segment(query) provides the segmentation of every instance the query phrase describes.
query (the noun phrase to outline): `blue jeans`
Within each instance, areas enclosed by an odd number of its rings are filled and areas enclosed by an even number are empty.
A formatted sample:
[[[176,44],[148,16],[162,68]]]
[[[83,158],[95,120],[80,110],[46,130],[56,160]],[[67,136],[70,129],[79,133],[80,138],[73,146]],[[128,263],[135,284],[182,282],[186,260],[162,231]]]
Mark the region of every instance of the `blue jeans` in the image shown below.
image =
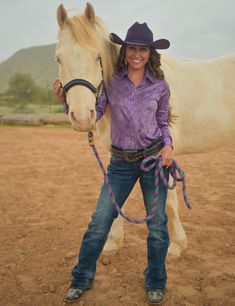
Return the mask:
[[[81,246],[77,265],[73,268],[72,272],[73,280],[71,286],[73,288],[89,289],[94,279],[96,270],[96,263],[101,253],[112,224],[118,214],[111,200],[104,182],[100,195],[96,209],[92,216],[92,219],[84,236]],[[147,290],[164,289],[166,284],[167,274],[166,276],[165,261],[169,243],[169,239],[167,225],[167,217],[165,213],[165,206],[167,193],[167,189],[160,180],[159,192],[158,209],[156,215],[147,223],[148,231],[147,243],[148,253],[148,265],[144,272],[145,278],[145,287]],[[132,162],[128,162],[124,159],[120,157],[111,157],[110,164],[108,167],[108,172],[109,180],[119,206],[122,207],[134,186],[137,180],[139,180],[143,196],[147,214],[151,213],[153,202],[154,188],[154,168],[148,172],[144,172],[140,168],[141,161]],[[169,177],[169,171],[164,166],[164,173],[167,181]]]

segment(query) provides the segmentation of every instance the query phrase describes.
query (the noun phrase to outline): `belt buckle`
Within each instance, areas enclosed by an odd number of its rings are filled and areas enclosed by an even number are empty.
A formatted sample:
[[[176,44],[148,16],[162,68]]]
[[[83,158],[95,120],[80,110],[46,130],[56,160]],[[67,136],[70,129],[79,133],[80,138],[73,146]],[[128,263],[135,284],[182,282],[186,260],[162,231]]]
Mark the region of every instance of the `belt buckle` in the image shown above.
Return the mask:
[[[124,159],[129,162],[134,162],[138,160],[140,158],[138,157],[133,156],[137,154],[137,152],[129,151],[125,150],[123,151]]]
[[[124,159],[129,162],[133,161],[131,160],[133,159],[129,158],[130,154],[129,156],[130,153],[129,152],[124,150],[123,153]]]

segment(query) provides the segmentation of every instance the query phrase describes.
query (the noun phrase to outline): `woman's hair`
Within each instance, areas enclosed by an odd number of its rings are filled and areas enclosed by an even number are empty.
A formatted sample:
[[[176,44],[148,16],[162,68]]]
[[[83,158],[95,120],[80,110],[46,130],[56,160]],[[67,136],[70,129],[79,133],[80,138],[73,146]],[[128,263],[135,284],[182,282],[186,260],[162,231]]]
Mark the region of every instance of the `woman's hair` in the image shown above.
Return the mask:
[[[157,79],[161,79],[164,80],[165,78],[163,70],[160,68],[161,64],[161,56],[155,49],[151,47],[150,50],[150,57],[146,65],[146,67]],[[120,50],[119,55],[117,60],[116,69],[117,72],[121,72],[126,66],[126,45],[122,45],[121,49]],[[172,109],[171,105],[169,105],[168,116],[168,124],[174,123],[176,116],[172,114]]]

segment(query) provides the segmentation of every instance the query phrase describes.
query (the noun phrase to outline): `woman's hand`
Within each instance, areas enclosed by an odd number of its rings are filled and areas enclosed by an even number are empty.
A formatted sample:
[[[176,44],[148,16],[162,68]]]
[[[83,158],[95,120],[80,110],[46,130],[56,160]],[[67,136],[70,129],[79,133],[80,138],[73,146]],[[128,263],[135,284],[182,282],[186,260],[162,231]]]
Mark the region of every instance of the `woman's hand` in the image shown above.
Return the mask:
[[[173,150],[171,146],[169,145],[165,145],[160,151],[157,155],[157,156],[161,156],[163,161],[163,165],[167,167],[168,168],[171,164],[173,160]]]
[[[61,103],[65,103],[64,102],[66,99],[66,97],[63,91],[61,83],[59,79],[56,79],[53,84],[53,90],[56,95],[58,99]]]

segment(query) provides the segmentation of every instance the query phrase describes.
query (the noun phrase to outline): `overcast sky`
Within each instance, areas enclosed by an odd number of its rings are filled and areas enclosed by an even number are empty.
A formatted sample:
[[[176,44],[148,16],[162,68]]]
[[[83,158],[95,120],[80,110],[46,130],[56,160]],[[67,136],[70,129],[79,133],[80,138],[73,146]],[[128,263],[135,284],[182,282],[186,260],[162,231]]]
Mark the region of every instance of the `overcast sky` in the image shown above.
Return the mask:
[[[154,33],[154,38],[168,38],[171,42],[171,48],[166,52],[177,57],[188,59],[206,59],[224,55],[231,52],[235,52],[235,0],[126,0],[89,0],[93,5],[98,16],[104,20],[110,32],[115,32],[124,39],[127,29],[136,21],[142,22],[146,21]],[[0,10],[1,14],[0,23],[0,62],[8,58],[20,49],[34,46],[50,44],[56,42],[56,37],[58,28],[56,20],[56,9],[59,4],[63,2],[65,8],[71,10],[69,14],[75,14],[78,10],[82,11],[85,7],[86,1],[80,0],[0,0]]]

